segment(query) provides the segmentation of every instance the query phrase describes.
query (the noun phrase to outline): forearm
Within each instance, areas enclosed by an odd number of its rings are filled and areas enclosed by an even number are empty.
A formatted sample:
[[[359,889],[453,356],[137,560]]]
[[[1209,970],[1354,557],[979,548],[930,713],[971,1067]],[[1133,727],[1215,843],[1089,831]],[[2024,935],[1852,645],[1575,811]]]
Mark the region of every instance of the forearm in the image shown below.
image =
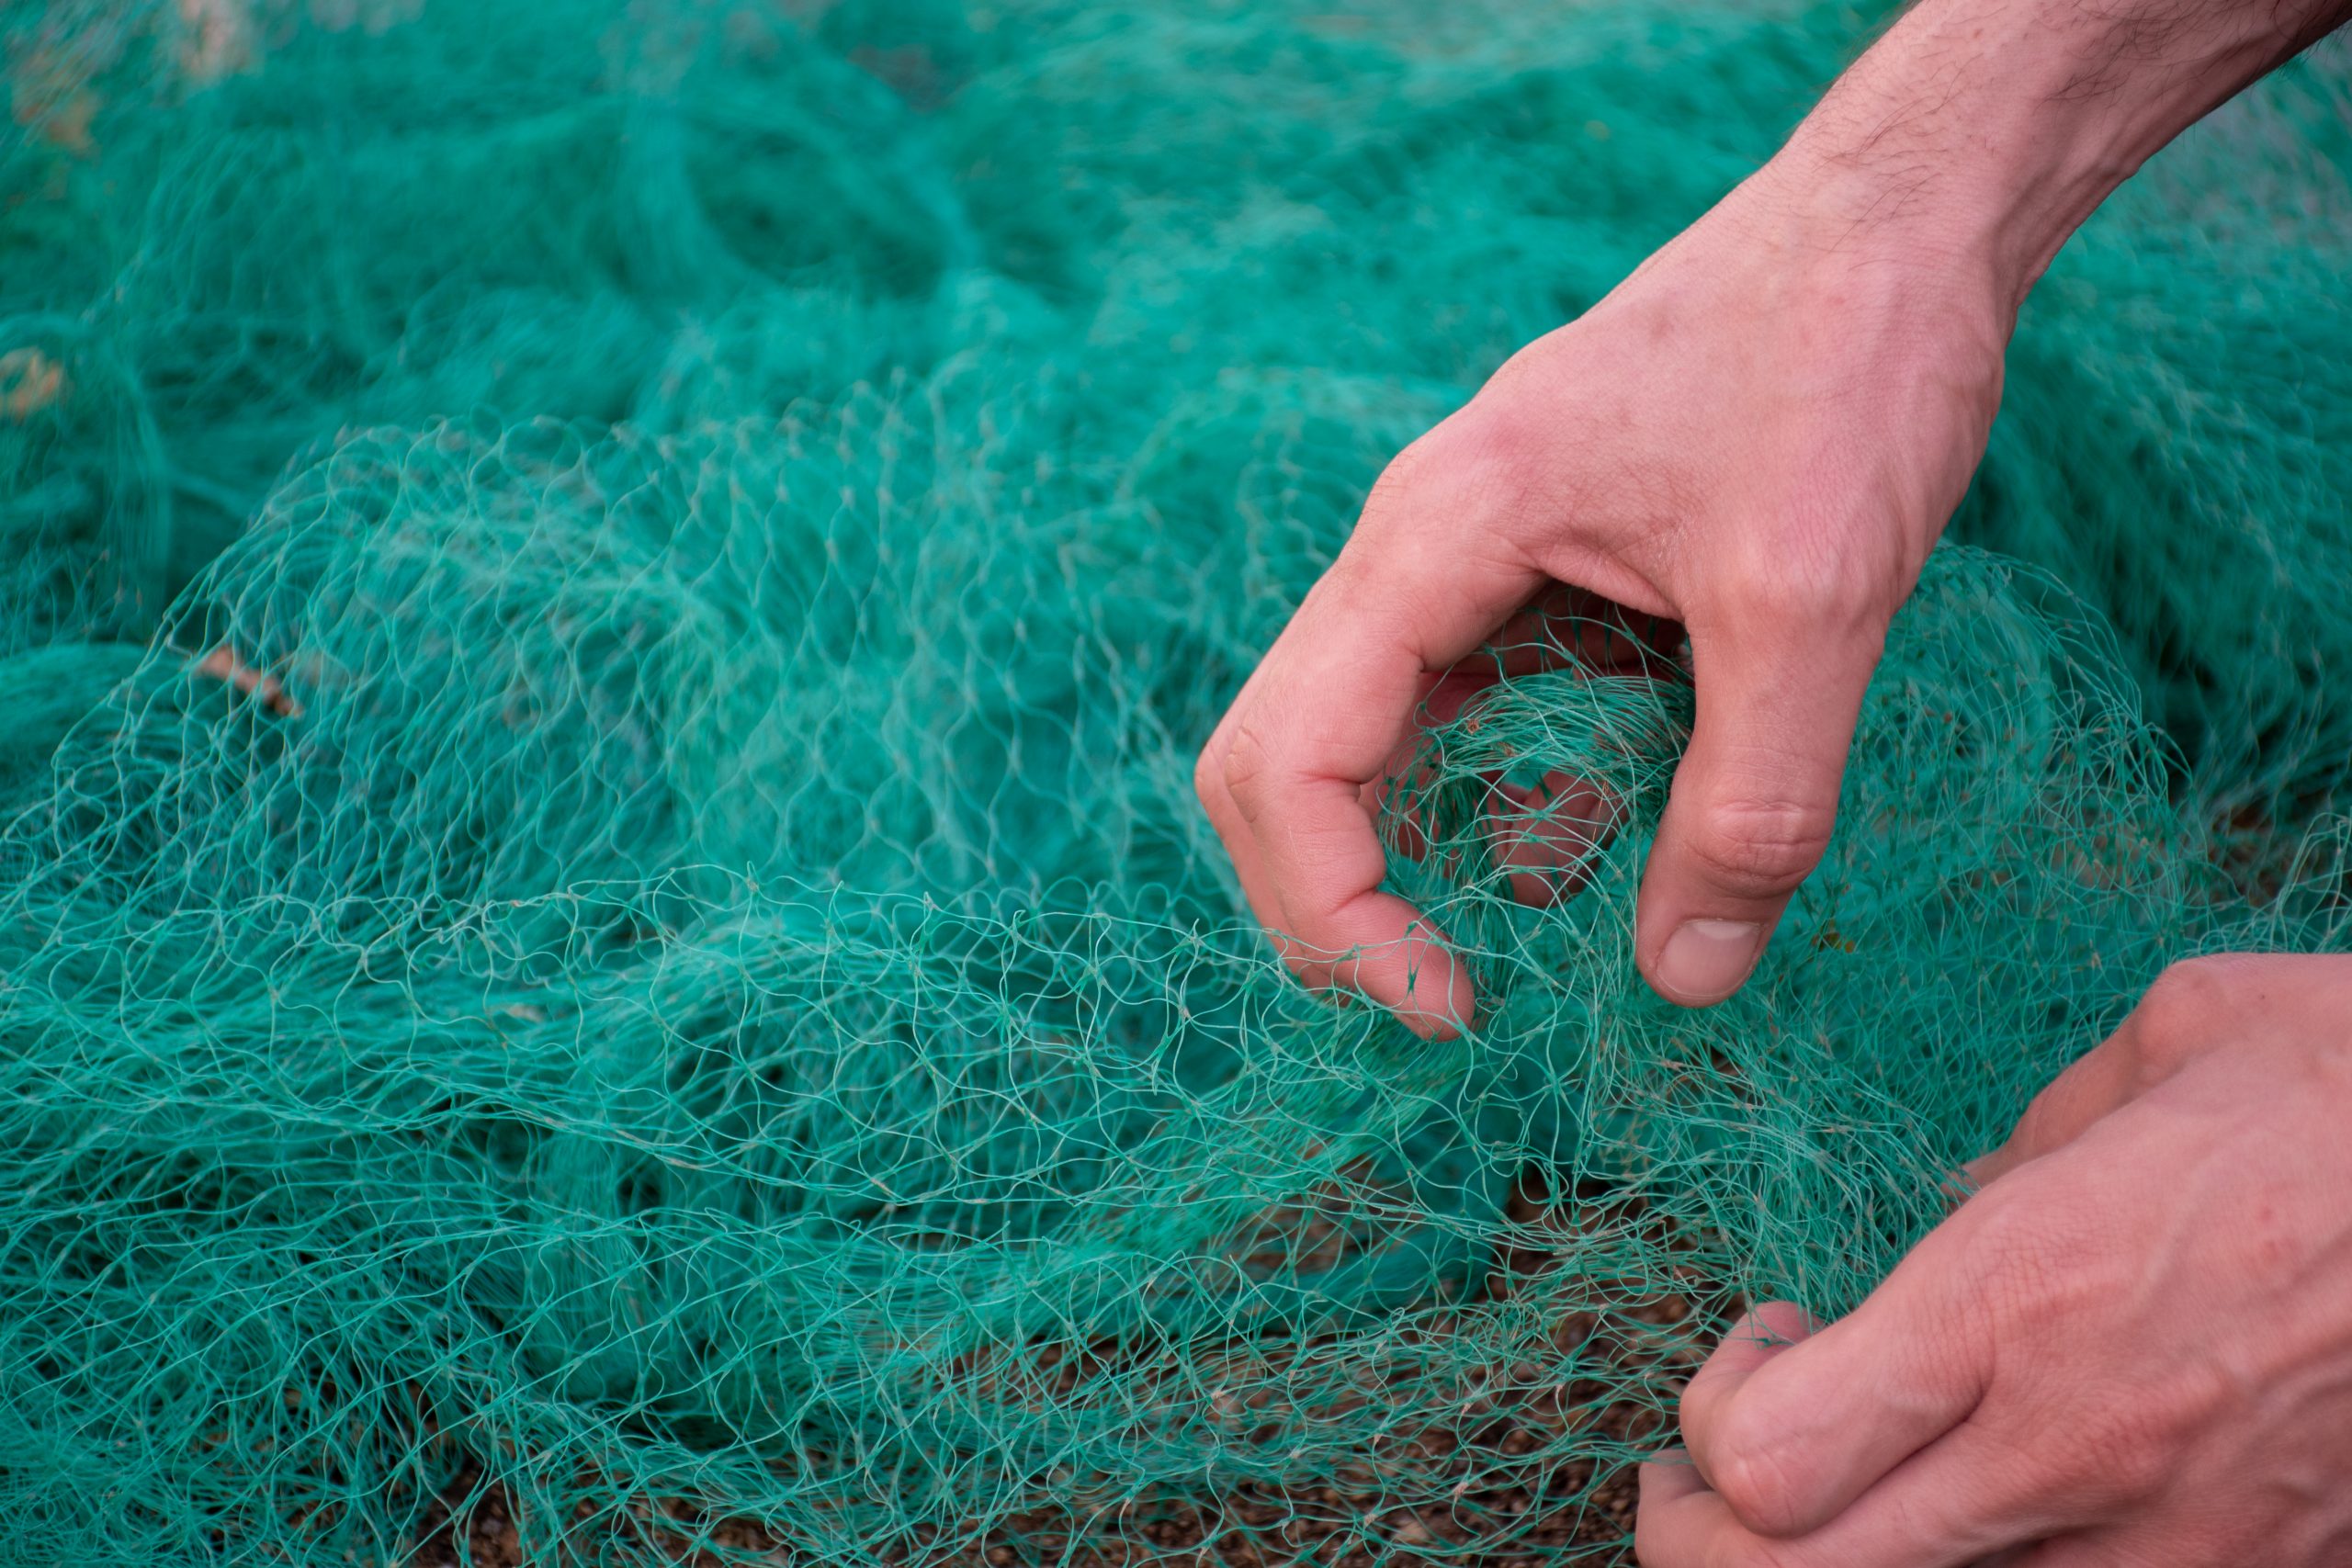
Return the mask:
[[[2190,123],[2352,16],[2352,0],[1922,0],[1834,85],[1767,171],[1766,179],[1831,243],[1892,243],[1984,277],[1997,307],[2012,313],[2064,240],[2123,179]]]

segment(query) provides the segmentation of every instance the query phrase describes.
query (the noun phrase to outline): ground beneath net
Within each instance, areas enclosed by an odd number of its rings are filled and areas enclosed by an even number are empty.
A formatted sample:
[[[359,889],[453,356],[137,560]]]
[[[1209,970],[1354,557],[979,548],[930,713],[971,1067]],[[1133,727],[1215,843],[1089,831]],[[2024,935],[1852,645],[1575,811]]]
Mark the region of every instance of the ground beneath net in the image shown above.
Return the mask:
[[[1443,1506],[1398,1507],[1368,1474],[1361,1487],[1325,1483],[1299,1492],[1249,1486],[1207,1502],[1175,1497],[1142,1502],[1117,1529],[1046,1514],[1016,1515],[981,1544],[932,1553],[911,1549],[885,1554],[884,1560],[920,1568],[1136,1568],[1148,1563],[1194,1562],[1204,1568],[1367,1568],[1398,1562],[1475,1564],[1479,1568],[1630,1568],[1637,1477],[1630,1468],[1595,1482],[1590,1461],[1576,1461],[1544,1477],[1541,1488],[1471,1481]],[[1451,1466],[1467,1479],[1492,1475],[1479,1450],[1518,1456],[1546,1445],[1571,1419],[1581,1433],[1645,1447],[1671,1440],[1655,1398],[1622,1400],[1595,1409],[1573,1389],[1567,1400],[1500,1408],[1470,1442],[1457,1444]],[[533,1562],[505,1489],[469,1472],[455,1482],[431,1526],[416,1568],[526,1568]],[[744,1520],[712,1531],[716,1551],[699,1549],[682,1533],[662,1542],[679,1564],[708,1568],[745,1558],[793,1568],[830,1568],[819,1557]],[[1729,1292],[1698,1288],[1657,1295],[1625,1314],[1634,1323],[1662,1326],[1729,1320],[1744,1304]],[[1606,1352],[1611,1363],[1672,1387],[1687,1375],[1695,1354],[1687,1349],[1662,1359],[1651,1347],[1612,1338]],[[1547,1205],[1528,1182],[1513,1196],[1510,1219],[1560,1221],[1623,1206]],[[1562,1322],[1555,1337],[1563,1351],[1601,1343],[1588,1314]],[[1493,1278],[1504,1289],[1544,1260],[1507,1252]],[[1506,1544],[1494,1544],[1497,1519],[1523,1519]]]

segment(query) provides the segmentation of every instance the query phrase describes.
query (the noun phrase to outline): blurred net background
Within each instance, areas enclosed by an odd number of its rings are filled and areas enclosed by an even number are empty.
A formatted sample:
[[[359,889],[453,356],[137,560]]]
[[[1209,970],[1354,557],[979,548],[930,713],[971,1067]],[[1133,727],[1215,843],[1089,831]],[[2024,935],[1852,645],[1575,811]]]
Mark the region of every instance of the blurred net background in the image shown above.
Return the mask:
[[[1408,788],[1424,852],[1395,873],[1468,948],[1491,1015],[1448,1045],[1299,993],[1268,955],[1189,790],[1193,755],[1392,455],[1526,340],[1573,316],[1759,162],[1880,17],[1835,6],[973,3],[511,0],[14,1],[0,17],[0,1532],[23,1562],[1050,1562],[1620,1560],[1631,1462],[1669,1429],[1675,1387],[1744,1295],[1848,1307],[1948,1204],[1941,1185],[2174,956],[2213,946],[2344,947],[2352,565],[2352,135],[2341,55],[2290,69],[2165,154],[2071,245],[2027,310],[1987,465],[1894,638],[1863,720],[1836,845],[1747,992],[1704,1015],[1654,1001],[1629,960],[1634,880],[1689,706],[1676,681],[1575,669],[1507,682],[1440,729]],[[1534,909],[1508,897],[1512,784],[1559,769],[1596,781],[1622,819],[1573,899]]]

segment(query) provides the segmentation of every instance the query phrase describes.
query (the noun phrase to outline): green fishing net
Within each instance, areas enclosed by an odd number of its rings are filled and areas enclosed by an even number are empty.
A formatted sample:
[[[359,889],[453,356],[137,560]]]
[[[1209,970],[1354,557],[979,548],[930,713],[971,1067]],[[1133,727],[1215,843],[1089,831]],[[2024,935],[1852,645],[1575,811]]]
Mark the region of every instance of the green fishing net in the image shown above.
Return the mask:
[[[1442,727],[1391,798],[1395,878],[1462,943],[1489,1011],[1447,1044],[1293,987],[1253,926],[1189,786],[1197,747],[1340,540],[1378,468],[1524,341],[1574,315],[1764,157],[1879,17],[1833,6],[1736,7],[726,0],[16,0],[0,17],[0,1554],[23,1562],[1484,1562],[1623,1559],[1630,1464],[1669,1435],[1676,1388],[1744,1297],[1845,1309],[1948,1207],[1947,1179],[2177,955],[2219,946],[2345,947],[2352,559],[2352,128],[2340,55],[2293,67],[2168,152],[2068,249],[2027,310],[1985,469],[1894,637],[1861,722],[1836,844],[1741,997],[1697,1015],[1656,1001],[1630,961],[1632,893],[1690,709],[1671,660],[1510,679]],[[1559,772],[1600,801],[1571,897],[1533,907],[1510,896],[1530,783]]]

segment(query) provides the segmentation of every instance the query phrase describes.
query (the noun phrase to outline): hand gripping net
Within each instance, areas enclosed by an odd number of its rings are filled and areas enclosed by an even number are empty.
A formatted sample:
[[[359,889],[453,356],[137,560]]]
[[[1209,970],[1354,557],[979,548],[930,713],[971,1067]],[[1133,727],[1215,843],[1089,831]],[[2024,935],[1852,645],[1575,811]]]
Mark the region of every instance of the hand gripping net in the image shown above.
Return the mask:
[[[1846,1309],[1949,1207],[1948,1181],[2173,958],[2207,947],[2344,947],[2347,530],[2352,405],[2341,62],[2296,68],[2171,151],[2064,254],[2028,311],[1982,479],[1946,548],[1897,624],[1858,736],[1836,842],[1742,996],[1702,1014],[1656,1001],[1630,962],[1634,882],[1690,712],[1670,659],[1640,678],[1554,656],[1444,723],[1389,795],[1394,879],[1455,939],[1487,998],[1477,1029],[1442,1045],[1294,987],[1253,926],[1190,791],[1198,745],[1347,528],[1378,466],[1526,339],[1577,312],[1766,154],[1860,36],[1847,11],[1143,6],[752,5],[203,0],[154,8],[74,2],[0,10],[0,1539],[29,1562],[1532,1562],[1623,1558],[1632,1463],[1668,1437],[1676,1389],[1743,1297]],[[1516,903],[1508,845],[1547,773],[1583,778],[1606,811],[1561,901]]]

